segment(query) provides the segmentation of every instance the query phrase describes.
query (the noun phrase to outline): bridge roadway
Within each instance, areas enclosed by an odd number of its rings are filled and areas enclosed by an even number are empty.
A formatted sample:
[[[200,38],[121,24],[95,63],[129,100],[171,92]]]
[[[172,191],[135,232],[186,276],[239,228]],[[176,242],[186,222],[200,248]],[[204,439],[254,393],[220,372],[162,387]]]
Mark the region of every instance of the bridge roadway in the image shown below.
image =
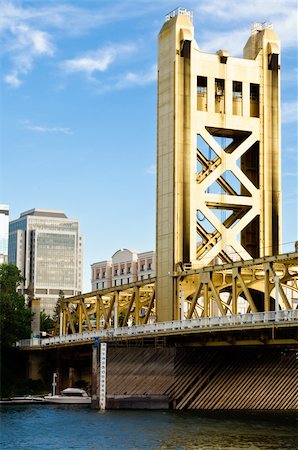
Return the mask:
[[[41,339],[37,338],[20,340],[17,345],[21,350],[32,349],[42,349],[87,344],[93,343],[97,337],[101,342],[112,341],[132,340],[156,337],[187,336],[198,337],[201,335],[211,334],[220,336],[219,340],[223,342],[227,343],[227,339],[224,335],[232,335],[234,332],[249,333],[246,340],[239,341],[239,344],[246,345],[252,345],[268,343],[271,344],[298,344],[298,309],[294,310],[285,310],[231,315],[164,322],[159,322],[135,326],[89,331]],[[270,338],[268,338],[268,332],[266,339],[258,337],[258,342],[249,335],[254,331],[261,331],[269,330]],[[277,333],[285,330],[285,336],[277,338]]]

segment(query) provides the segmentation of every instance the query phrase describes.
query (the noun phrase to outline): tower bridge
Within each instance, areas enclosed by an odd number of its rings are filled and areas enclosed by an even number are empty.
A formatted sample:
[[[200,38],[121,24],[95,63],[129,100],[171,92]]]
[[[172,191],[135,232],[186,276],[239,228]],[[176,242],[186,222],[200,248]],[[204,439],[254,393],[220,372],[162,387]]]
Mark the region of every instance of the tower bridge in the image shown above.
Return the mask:
[[[38,361],[46,355],[58,375],[60,386],[83,378],[91,382],[93,405],[99,406],[99,341],[102,351],[108,342],[106,379],[103,352],[101,357],[101,391],[106,386],[108,405],[112,407],[143,405],[150,397],[150,404],[166,404],[178,409],[195,408],[297,409],[298,293],[298,253],[281,254],[280,83],[280,42],[272,27],[267,24],[255,24],[243,52],[243,58],[235,58],[222,48],[214,55],[201,51],[195,39],[191,11],[179,8],[169,14],[159,34],[158,87],[156,278],[83,294],[63,300],[55,337],[19,342],[20,348],[29,352],[30,377],[38,377]]]

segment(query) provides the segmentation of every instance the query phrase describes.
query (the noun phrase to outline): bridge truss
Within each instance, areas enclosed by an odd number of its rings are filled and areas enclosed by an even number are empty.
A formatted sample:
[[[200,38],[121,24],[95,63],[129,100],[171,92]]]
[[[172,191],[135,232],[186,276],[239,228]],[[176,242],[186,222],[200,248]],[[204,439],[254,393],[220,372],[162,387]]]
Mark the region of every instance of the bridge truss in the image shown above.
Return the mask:
[[[277,310],[289,310],[298,308],[298,253],[289,254],[267,257],[221,265],[209,266],[198,269],[186,265],[181,267],[175,272],[168,274],[176,280],[176,295],[173,300],[179,319],[184,320],[237,315],[241,312],[240,305],[243,313],[267,312]],[[64,299],[61,305],[60,324],[56,324],[56,333],[62,336],[89,331],[148,324],[158,322],[156,315],[156,307],[158,300],[155,296],[155,278],[83,294],[79,296]]]

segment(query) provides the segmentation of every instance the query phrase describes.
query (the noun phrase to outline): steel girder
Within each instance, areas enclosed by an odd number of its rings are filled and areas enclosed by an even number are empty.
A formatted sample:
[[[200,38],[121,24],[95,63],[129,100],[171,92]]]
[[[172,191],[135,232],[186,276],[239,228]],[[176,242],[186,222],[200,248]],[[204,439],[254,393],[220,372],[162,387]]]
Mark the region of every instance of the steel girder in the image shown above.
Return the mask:
[[[99,290],[77,296],[64,299],[61,305],[61,318],[60,325],[61,327],[60,334],[65,335],[69,333],[81,333],[86,330],[88,331],[104,329],[121,326],[145,324],[155,321],[155,279],[147,280],[128,284],[107,289]],[[59,325],[57,322],[55,334],[58,334],[59,329]]]
[[[278,309],[296,309],[298,304],[298,253],[274,256],[266,257],[253,260],[214,266],[206,267],[202,269],[193,269],[189,266],[185,266],[181,272],[172,274],[177,278],[177,306],[180,311],[180,317],[187,319],[239,313],[240,301],[246,312],[272,311]]]

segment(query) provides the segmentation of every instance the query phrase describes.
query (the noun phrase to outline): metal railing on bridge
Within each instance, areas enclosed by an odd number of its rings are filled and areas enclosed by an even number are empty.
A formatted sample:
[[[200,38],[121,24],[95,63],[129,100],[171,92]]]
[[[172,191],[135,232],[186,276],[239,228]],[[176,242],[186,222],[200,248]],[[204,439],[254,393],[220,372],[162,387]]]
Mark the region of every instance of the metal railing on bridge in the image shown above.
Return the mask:
[[[206,331],[229,330],[240,328],[243,330],[255,327],[261,327],[279,325],[298,325],[298,310],[281,310],[279,311],[262,312],[212,317],[207,317],[195,319],[177,320],[165,322],[158,322],[154,323],[128,327],[120,327],[113,329],[97,330],[80,333],[71,334],[64,336],[57,336],[41,339],[37,338],[21,340],[16,345],[21,348],[36,347],[47,348],[53,346],[93,342],[96,337],[102,341],[112,339],[116,340],[146,337],[162,335],[197,333]]]

